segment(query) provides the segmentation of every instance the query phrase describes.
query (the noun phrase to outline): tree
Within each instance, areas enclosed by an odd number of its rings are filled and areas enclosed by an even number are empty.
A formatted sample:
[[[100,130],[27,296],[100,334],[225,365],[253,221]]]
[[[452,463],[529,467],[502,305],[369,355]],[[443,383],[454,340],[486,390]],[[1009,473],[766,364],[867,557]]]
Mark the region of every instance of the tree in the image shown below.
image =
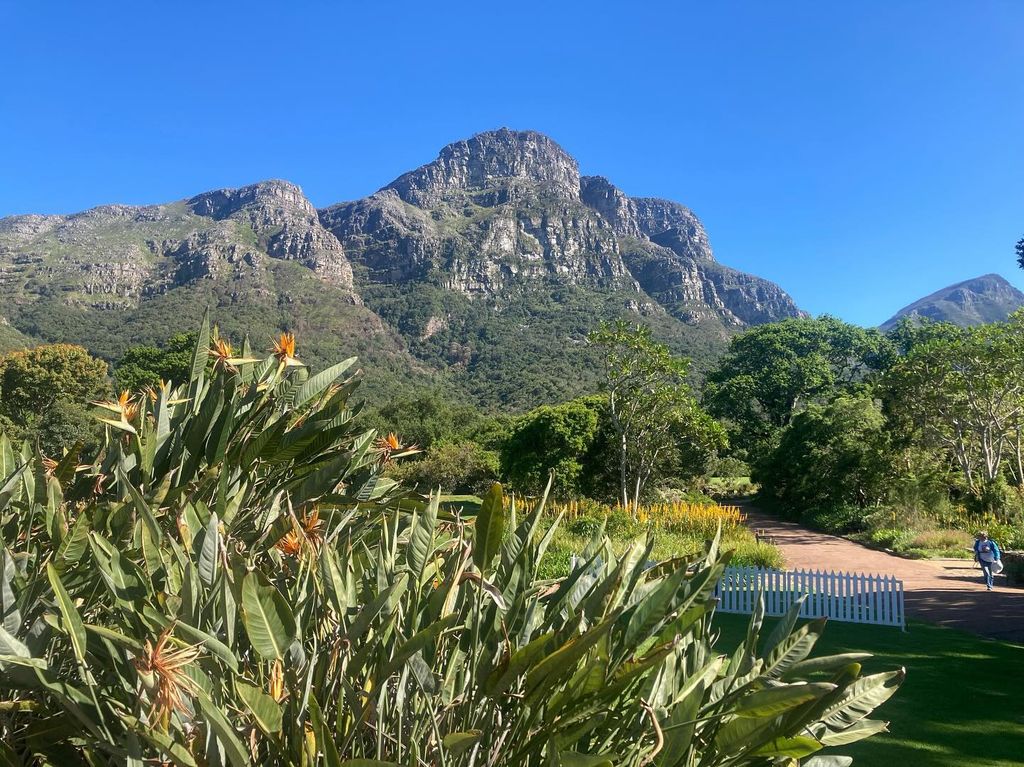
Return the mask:
[[[1011,470],[1020,485],[1024,476],[1024,312],[1017,312],[1009,321],[945,332],[913,347],[884,378],[884,391],[891,408],[905,417],[924,442],[947,450],[962,473],[968,490],[978,496],[998,478],[1006,459],[1011,457]]]
[[[445,392],[435,389],[423,389],[408,395],[391,398],[367,415],[367,422],[383,433],[396,432],[406,441],[427,449],[437,442],[454,442],[473,440],[489,449],[495,448],[505,437],[506,419],[490,415],[473,406],[454,402]]]
[[[87,442],[93,439],[98,431],[94,420],[88,417],[89,403],[106,397],[109,392],[106,363],[93,357],[82,347],[66,344],[47,344],[23,351],[13,352],[0,358],[0,414],[14,432],[11,436],[39,442],[46,452],[55,456],[79,440]]]
[[[638,504],[659,464],[680,439],[697,442],[707,435],[706,420],[687,383],[689,361],[671,354],[666,347],[653,341],[650,330],[644,327],[632,328],[622,320],[611,324],[604,323],[589,336],[590,343],[603,350],[604,388],[607,395],[609,417],[615,435],[619,474],[619,494],[622,505],[627,509]]]
[[[825,316],[817,319],[803,318],[761,325],[733,338],[728,351],[719,364],[708,376],[704,394],[705,404],[713,415],[728,421],[732,446],[743,449],[754,460],[769,451],[780,433],[800,409],[813,402],[827,401],[842,392],[851,391],[891,364],[895,357],[895,346],[875,329],[868,330]]]
[[[115,378],[119,389],[136,392],[146,387],[155,387],[162,381],[179,383],[187,379],[190,371],[191,357],[197,334],[192,332],[173,335],[161,347],[145,346],[133,346],[128,348],[115,366]]]
[[[894,462],[886,421],[879,404],[866,394],[842,395],[827,404],[812,404],[796,415],[781,435],[778,446],[755,468],[753,479],[761,485],[761,494],[791,514],[802,516],[812,511],[830,510],[846,506],[877,506],[887,498]]]
[[[898,355],[904,356],[910,353],[912,349],[931,340],[942,339],[953,339],[959,336],[962,328],[952,323],[944,321],[936,321],[926,317],[914,316],[903,316],[886,334],[886,338],[893,344]]]
[[[1020,268],[1024,269],[1024,236],[1019,240],[1018,240],[1015,246],[1015,250],[1018,264]]]
[[[550,474],[554,473],[553,492],[560,497],[572,497],[581,494],[584,474],[594,474],[596,467],[587,465],[599,437],[602,421],[607,418],[608,404],[604,397],[591,396],[556,405],[545,405],[532,410],[515,421],[501,451],[502,471],[514,488],[522,492],[537,494],[544,490]]]

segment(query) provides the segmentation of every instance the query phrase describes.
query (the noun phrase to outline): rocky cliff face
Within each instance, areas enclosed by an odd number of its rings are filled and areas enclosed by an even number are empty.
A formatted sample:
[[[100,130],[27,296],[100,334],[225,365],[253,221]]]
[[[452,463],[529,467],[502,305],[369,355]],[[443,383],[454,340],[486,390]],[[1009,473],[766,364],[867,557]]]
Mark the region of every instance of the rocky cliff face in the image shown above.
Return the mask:
[[[285,181],[273,180],[234,190],[221,190],[205,193],[188,200],[188,205],[195,214],[219,221],[227,220],[247,223],[256,236],[258,245],[269,257],[296,261],[308,267],[326,283],[349,290],[353,287],[351,266],[338,240],[321,226],[316,209],[304,196],[300,188]]]
[[[989,274],[952,285],[935,292],[903,308],[881,326],[884,331],[893,328],[904,316],[913,320],[923,319],[969,326],[1005,320],[1010,314],[1024,306],[1024,294],[999,275]]]
[[[579,199],[580,179],[577,162],[548,137],[536,132],[502,129],[476,135],[470,139],[453,143],[442,149],[436,160],[400,177],[386,187],[395,191],[403,201],[421,208],[438,208],[448,204],[456,206],[465,201],[466,193],[491,189],[514,188],[517,181],[546,188],[556,197]],[[499,201],[490,199],[492,205]]]
[[[350,301],[355,301],[351,267],[337,238],[322,227],[315,209],[296,186],[286,182],[271,181],[233,190],[209,192],[183,202],[143,207],[111,205],[68,216],[19,216],[0,220],[0,294],[11,300],[31,301],[34,297],[60,295],[63,303],[99,309],[126,309],[138,306],[143,298],[203,279],[247,281],[267,291],[268,260],[293,260],[309,268],[322,281],[346,293]]]
[[[351,259],[366,266],[366,280],[384,284],[430,279],[445,287],[469,296],[497,296],[507,289],[543,280],[567,281],[577,285],[616,286],[631,283],[618,252],[617,238],[611,225],[581,202],[577,163],[551,140],[539,133],[500,130],[447,146],[435,161],[402,176],[367,199],[333,206],[321,211],[321,222],[340,239]]]
[[[321,223],[338,237],[350,258],[365,267],[364,279],[373,284],[398,284],[412,280],[430,281],[462,294],[499,300],[510,291],[560,283],[636,293],[635,307],[656,304],[686,323],[718,323],[725,327],[737,327],[799,315],[799,310],[785,293],[770,282],[723,267],[715,261],[706,232],[697,217],[682,204],[653,198],[631,198],[601,176],[580,177],[576,161],[545,135],[501,129],[448,145],[435,161],[404,175],[365,200],[333,206],[320,212]]]

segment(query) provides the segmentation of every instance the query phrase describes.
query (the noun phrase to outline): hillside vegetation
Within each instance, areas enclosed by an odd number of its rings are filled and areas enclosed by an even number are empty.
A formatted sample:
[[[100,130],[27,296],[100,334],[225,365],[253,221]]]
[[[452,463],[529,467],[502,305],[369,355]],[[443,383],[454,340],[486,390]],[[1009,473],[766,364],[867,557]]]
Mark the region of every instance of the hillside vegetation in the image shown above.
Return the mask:
[[[543,531],[544,499],[532,510],[506,506],[501,485],[491,486],[472,520],[440,509],[438,499],[413,496],[383,474],[387,466],[414,451],[392,435],[380,438],[362,428],[350,400],[359,382],[351,359],[314,374],[303,363],[293,335],[282,335],[266,358],[232,346],[203,324],[185,381],[99,403],[105,433],[94,451],[77,444],[57,459],[0,436],[0,756],[6,764],[308,765],[491,764],[532,766],[683,764],[765,765],[848,744],[886,729],[867,716],[902,684],[903,670],[863,673],[864,655],[808,658],[823,622],[796,628],[795,610],[762,642],[760,612],[730,657],[712,647],[713,588],[730,557],[717,534],[695,556],[647,566],[654,539],[641,537],[621,555],[598,533],[584,552],[584,564],[566,579],[546,579],[540,573],[556,524]]]

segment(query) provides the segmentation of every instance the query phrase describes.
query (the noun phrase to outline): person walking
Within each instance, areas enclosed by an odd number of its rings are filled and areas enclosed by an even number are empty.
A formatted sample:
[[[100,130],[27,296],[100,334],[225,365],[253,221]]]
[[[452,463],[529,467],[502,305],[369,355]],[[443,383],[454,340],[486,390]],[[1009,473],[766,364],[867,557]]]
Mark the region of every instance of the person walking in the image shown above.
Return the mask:
[[[979,563],[983,572],[987,590],[991,591],[993,587],[993,569],[1002,569],[994,564],[1000,561],[1001,554],[996,541],[990,540],[986,531],[978,531],[974,545],[975,560]]]

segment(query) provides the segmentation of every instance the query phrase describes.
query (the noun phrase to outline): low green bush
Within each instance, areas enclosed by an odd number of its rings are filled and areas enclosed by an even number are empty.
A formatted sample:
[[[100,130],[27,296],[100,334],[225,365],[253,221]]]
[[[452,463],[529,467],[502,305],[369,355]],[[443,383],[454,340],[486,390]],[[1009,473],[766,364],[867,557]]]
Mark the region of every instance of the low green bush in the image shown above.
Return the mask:
[[[868,535],[869,539],[873,544],[897,551],[905,548],[910,544],[915,534],[909,530],[898,528],[881,528],[870,531]]]
[[[439,442],[430,447],[421,458],[389,468],[388,476],[405,484],[416,487],[425,493],[440,487],[450,492],[480,494],[498,479],[499,462],[497,453],[471,441],[456,442]]]
[[[779,569],[784,568],[785,562],[781,552],[778,548],[765,542],[757,541],[753,542],[747,541],[733,543],[733,552],[731,563],[735,565]]]

